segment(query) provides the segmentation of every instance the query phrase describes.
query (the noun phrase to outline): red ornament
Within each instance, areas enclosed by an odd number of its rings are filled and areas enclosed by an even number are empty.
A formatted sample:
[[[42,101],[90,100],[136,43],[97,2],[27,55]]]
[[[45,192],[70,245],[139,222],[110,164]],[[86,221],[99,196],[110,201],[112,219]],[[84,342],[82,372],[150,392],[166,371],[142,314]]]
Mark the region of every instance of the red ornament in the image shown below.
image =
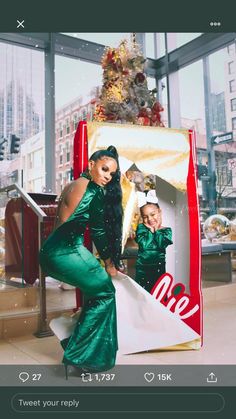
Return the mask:
[[[161,122],[161,117],[160,112],[164,111],[164,109],[160,103],[159,102],[155,102],[152,108],[151,123],[152,126],[159,126],[164,127],[164,125],[162,121]]]
[[[139,85],[143,84],[146,78],[144,74],[140,72],[136,74],[135,79],[134,81],[136,85]]]
[[[150,126],[150,122],[151,122],[149,117],[144,117],[144,126]]]

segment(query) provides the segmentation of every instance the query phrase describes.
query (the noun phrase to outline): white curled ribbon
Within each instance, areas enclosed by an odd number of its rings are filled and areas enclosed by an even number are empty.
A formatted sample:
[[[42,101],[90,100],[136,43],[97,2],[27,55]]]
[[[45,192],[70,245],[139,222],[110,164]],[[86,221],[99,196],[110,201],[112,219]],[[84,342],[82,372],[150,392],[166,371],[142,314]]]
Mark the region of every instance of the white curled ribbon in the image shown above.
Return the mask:
[[[137,192],[138,204],[139,208],[147,204],[147,203],[151,203],[156,204],[158,203],[158,199],[156,195],[156,191],[155,190],[151,190],[146,193],[144,192]]]

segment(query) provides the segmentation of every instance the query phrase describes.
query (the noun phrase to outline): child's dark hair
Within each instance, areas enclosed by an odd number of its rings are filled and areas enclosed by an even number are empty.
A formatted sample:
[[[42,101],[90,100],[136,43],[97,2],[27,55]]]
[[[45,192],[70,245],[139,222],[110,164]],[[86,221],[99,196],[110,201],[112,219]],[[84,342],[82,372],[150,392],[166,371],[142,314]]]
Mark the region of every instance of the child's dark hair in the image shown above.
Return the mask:
[[[139,209],[142,216],[142,209],[147,205],[153,205],[157,207],[159,210],[160,208],[160,207],[158,203],[148,202],[146,204],[139,208]]]
[[[140,211],[142,215],[142,208],[146,206],[147,205],[155,205],[159,210],[160,208],[160,207],[158,203],[149,202],[145,202],[147,203],[141,207],[140,206]],[[144,192],[147,196],[147,193],[150,191],[148,190],[144,190]]]
[[[119,165],[118,155],[117,151],[115,147],[111,145],[105,150],[99,150],[93,153],[89,160],[93,160],[94,161],[99,160],[105,157],[113,158],[117,164],[117,169],[110,182],[105,187],[106,192],[105,197],[105,222],[108,239],[111,245],[112,254],[111,259],[117,269],[119,266],[121,253],[122,235],[122,218],[123,214],[122,205],[122,192],[120,183],[120,179],[121,175]]]

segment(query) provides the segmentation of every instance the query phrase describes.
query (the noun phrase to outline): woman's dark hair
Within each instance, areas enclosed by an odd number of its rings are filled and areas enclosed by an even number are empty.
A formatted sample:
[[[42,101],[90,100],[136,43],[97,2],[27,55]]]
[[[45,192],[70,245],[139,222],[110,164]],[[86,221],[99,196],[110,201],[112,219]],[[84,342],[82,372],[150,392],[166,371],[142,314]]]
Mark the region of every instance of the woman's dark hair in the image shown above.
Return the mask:
[[[116,161],[117,165],[117,169],[110,182],[105,187],[106,192],[105,197],[105,223],[107,236],[109,241],[111,245],[111,250],[112,252],[111,259],[117,269],[119,266],[121,253],[122,237],[122,218],[123,214],[122,205],[122,192],[120,183],[120,179],[121,175],[119,165],[118,155],[117,151],[115,147],[111,145],[105,150],[98,150],[92,154],[89,160],[94,160],[92,161],[100,160],[104,157],[112,158]]]

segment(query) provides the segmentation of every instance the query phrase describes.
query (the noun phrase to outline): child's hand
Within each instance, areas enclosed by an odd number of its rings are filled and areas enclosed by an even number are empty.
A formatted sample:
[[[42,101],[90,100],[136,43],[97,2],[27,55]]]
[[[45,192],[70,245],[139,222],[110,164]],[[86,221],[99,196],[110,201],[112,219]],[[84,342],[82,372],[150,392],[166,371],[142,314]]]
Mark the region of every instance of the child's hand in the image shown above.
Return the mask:
[[[150,225],[151,224],[149,224],[145,222],[143,223],[153,234],[155,231],[155,227]]]

